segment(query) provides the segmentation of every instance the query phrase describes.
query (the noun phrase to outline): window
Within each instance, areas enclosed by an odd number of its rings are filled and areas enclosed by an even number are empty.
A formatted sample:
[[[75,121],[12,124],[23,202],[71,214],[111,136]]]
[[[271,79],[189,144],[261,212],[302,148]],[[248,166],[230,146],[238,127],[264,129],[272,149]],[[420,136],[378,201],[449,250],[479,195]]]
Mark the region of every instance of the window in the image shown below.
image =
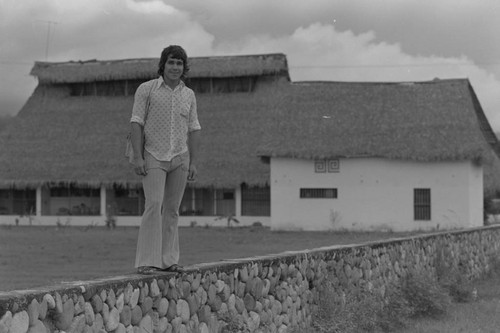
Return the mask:
[[[216,215],[224,216],[235,215],[235,198],[233,189],[217,189],[215,194],[216,206]]]
[[[93,215],[100,215],[100,188],[85,188],[74,186],[55,186],[50,188],[50,199],[48,200],[49,210],[49,215],[78,215],[82,216]]]
[[[196,189],[187,187],[184,194],[179,211],[179,214],[183,216],[227,216],[235,213],[235,197],[233,189],[224,189],[198,188]]]
[[[337,189],[335,188],[301,188],[300,191],[300,198],[331,198],[336,199],[337,197]]]
[[[139,85],[146,81],[144,80],[116,80],[112,81],[98,81],[88,82],[70,83],[69,86],[71,96],[133,96]]]
[[[241,186],[242,194],[242,199],[241,208],[243,216],[270,216],[270,186],[262,187],[249,187],[245,184]]]
[[[50,196],[53,197],[66,197],[70,196],[77,197],[99,197],[100,195],[100,189],[81,188],[70,186],[72,187],[54,187],[50,188]]]
[[[113,80],[70,83],[62,85],[69,88],[70,96],[133,96],[140,84],[148,80],[139,79],[134,80]],[[197,93],[247,93],[252,92],[255,88],[257,78],[254,76],[244,76],[240,77],[224,77],[220,78],[216,77],[186,78],[186,85],[192,89]]]
[[[186,187],[179,211],[179,214],[183,216],[215,216],[215,204],[214,189],[196,188]]]
[[[415,188],[414,191],[414,220],[422,220],[427,221],[431,220],[431,194],[430,189]]]
[[[192,216],[201,215],[199,211],[196,211],[195,204],[195,200],[194,195],[195,189],[190,187],[186,186],[179,210],[179,214],[182,216]]]
[[[139,216],[143,214],[144,208],[144,200],[145,202],[144,194],[142,189],[129,189],[115,186],[113,190],[108,190],[106,194],[106,201],[107,199],[106,207],[107,213],[113,215],[130,216]]]
[[[186,85],[192,89],[197,93],[223,93],[246,92],[251,92],[254,90],[256,79],[255,77],[235,77],[213,78],[210,77],[206,78],[188,78],[186,81]]]
[[[28,215],[32,215],[36,214],[36,190],[27,189],[25,190],[3,189],[0,192],[0,215],[18,215],[23,216]]]

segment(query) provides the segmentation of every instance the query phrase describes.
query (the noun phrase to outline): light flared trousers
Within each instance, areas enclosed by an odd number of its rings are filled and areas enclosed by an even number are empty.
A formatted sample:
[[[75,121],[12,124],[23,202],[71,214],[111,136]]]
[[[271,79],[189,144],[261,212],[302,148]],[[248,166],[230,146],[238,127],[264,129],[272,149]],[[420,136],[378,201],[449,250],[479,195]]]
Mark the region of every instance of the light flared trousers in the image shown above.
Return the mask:
[[[178,212],[187,182],[189,163],[189,154],[185,153],[176,157],[168,162],[157,160],[145,151],[145,158],[147,174],[142,181],[145,198],[145,209],[140,226],[137,245],[135,267],[150,266],[161,268],[167,268],[179,261]]]

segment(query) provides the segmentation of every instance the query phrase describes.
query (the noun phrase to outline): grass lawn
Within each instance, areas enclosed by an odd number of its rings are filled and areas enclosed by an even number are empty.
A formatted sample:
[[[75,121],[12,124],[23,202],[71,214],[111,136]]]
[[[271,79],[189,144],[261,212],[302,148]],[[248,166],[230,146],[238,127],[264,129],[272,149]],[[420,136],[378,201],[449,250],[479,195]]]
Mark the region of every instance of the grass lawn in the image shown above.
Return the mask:
[[[0,226],[0,291],[6,291],[52,285],[65,281],[85,280],[133,273],[138,227],[121,227],[111,230],[101,227],[88,228],[80,227],[57,227]],[[344,244],[356,244],[379,239],[402,237],[411,233],[327,232],[275,232],[263,227],[226,228],[180,227],[181,264],[185,265],[218,261],[222,259],[243,258],[295,250],[311,249],[324,246]]]

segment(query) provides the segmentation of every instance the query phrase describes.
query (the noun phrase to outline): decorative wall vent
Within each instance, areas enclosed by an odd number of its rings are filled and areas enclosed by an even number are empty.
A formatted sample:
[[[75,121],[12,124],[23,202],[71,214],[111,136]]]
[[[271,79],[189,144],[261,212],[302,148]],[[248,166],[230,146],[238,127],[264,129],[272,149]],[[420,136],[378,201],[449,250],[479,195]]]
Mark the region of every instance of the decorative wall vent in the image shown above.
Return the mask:
[[[330,159],[328,160],[315,160],[314,163],[314,169],[315,173],[338,173],[340,170],[340,164],[338,159]]]

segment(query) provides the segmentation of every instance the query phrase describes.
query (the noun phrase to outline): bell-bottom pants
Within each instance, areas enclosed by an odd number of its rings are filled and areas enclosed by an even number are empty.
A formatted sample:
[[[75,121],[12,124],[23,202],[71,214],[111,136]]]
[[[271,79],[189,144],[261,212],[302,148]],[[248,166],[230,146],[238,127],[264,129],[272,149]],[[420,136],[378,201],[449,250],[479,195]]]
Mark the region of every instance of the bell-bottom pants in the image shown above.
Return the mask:
[[[189,154],[185,153],[175,157],[170,161],[159,161],[145,151],[145,158],[147,175],[143,177],[142,181],[145,198],[145,207],[139,231],[135,263],[135,267],[146,266],[152,266],[160,268],[166,268],[178,263],[179,259],[178,213],[186,185],[189,165]]]

